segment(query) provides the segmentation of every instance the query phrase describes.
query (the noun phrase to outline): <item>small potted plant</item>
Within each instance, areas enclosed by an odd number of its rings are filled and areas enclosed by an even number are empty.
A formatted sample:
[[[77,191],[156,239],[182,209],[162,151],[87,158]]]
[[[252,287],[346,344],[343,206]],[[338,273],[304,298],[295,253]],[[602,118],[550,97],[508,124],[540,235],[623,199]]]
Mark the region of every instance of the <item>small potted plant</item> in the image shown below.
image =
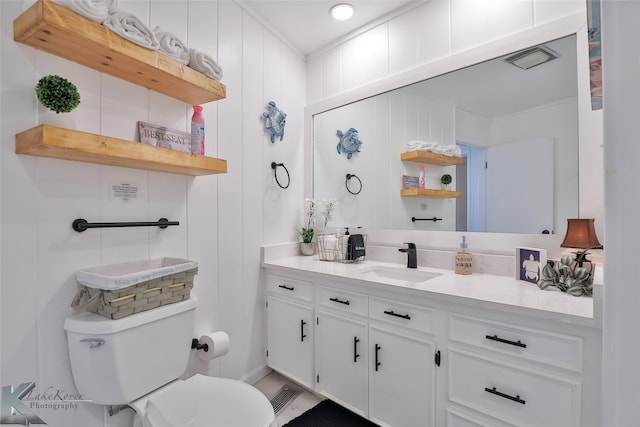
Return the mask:
[[[450,187],[451,182],[452,184],[452,176],[449,174],[443,174],[440,179],[441,184],[443,189],[448,190]]]
[[[303,240],[300,244],[300,252],[304,255],[314,255],[314,246],[312,241],[314,236],[314,230],[313,228],[315,220],[317,203],[314,199],[305,199],[305,225],[297,231],[301,236]]]
[[[67,116],[63,117],[60,113],[68,113],[77,108],[80,103],[80,95],[75,85],[67,79],[57,75],[48,75],[41,78],[35,87],[36,96],[41,105],[48,109],[41,116],[41,122],[47,123],[59,126],[74,128],[73,119]],[[55,114],[50,113],[55,112]]]

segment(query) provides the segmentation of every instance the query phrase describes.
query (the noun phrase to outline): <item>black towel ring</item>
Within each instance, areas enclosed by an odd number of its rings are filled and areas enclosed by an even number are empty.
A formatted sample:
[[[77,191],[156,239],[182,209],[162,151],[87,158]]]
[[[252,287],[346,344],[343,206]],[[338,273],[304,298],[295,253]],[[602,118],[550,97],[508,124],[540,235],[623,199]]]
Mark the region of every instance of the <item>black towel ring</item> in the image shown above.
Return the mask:
[[[359,177],[354,174],[349,174],[349,172],[346,176],[345,182],[345,186],[346,186],[348,192],[354,195],[355,195],[359,194],[362,190],[362,182]],[[352,179],[350,178],[354,178],[358,181],[359,185],[359,188],[356,192],[352,191],[349,187],[349,181]]]
[[[276,181],[276,182],[280,188],[285,189],[289,187],[290,183],[290,175],[286,167],[283,163],[279,163],[273,162],[271,164],[271,168],[273,169],[274,173],[274,177]],[[286,186],[283,186],[279,181],[277,175],[277,169],[278,167],[282,167],[285,171],[287,175],[287,182]]]

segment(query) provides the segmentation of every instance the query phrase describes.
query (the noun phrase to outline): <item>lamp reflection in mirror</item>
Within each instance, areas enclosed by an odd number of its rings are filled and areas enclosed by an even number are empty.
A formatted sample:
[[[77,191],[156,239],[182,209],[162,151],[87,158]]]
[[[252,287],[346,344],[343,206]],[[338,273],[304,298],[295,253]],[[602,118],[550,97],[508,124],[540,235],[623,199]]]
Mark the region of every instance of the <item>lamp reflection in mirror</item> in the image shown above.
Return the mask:
[[[591,260],[587,260],[588,250],[595,249],[603,249],[603,245],[599,241],[595,231],[594,222],[594,218],[582,219],[567,219],[567,231],[560,247],[582,249],[581,251],[576,251],[576,262],[578,267],[586,268],[590,274],[590,280],[593,280],[593,273],[594,265]]]

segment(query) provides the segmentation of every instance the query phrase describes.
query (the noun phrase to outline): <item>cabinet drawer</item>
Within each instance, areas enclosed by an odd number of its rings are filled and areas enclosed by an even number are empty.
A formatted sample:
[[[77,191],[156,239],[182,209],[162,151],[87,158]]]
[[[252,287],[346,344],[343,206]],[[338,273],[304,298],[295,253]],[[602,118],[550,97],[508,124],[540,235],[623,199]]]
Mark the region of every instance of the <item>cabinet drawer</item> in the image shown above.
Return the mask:
[[[328,287],[320,287],[319,294],[319,302],[320,306],[361,315],[363,316],[367,316],[368,308],[368,298],[366,295],[353,293]]]
[[[310,302],[312,300],[313,292],[312,284],[309,282],[277,276],[268,276],[268,291],[274,294],[298,299],[304,301]]]
[[[539,371],[528,370],[508,364],[500,363],[463,351],[449,349],[449,400],[515,425],[532,427],[549,426],[578,427],[580,422],[581,383],[560,378],[556,375],[546,375]]]
[[[433,311],[427,308],[380,298],[370,297],[369,306],[369,317],[375,319],[417,330],[418,331],[433,334],[434,326],[433,315]]]
[[[461,342],[515,356],[522,359],[543,363],[556,367],[560,367],[577,372],[582,372],[583,354],[583,343],[582,338],[564,335],[521,327],[516,327],[474,318],[452,314],[449,323],[449,336],[451,340]]]
[[[449,407],[447,410],[447,427],[506,427],[510,425],[504,424],[493,421],[489,421],[476,415],[471,415]]]

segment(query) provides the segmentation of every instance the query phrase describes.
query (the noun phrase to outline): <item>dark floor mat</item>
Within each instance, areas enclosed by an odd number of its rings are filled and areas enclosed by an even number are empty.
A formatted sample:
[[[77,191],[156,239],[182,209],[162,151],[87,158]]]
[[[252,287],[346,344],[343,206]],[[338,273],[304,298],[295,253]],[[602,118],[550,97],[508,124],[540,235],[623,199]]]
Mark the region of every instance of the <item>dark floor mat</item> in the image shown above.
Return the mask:
[[[286,424],[282,427],[376,427],[376,425],[354,413],[329,400],[324,400],[298,417]]]

